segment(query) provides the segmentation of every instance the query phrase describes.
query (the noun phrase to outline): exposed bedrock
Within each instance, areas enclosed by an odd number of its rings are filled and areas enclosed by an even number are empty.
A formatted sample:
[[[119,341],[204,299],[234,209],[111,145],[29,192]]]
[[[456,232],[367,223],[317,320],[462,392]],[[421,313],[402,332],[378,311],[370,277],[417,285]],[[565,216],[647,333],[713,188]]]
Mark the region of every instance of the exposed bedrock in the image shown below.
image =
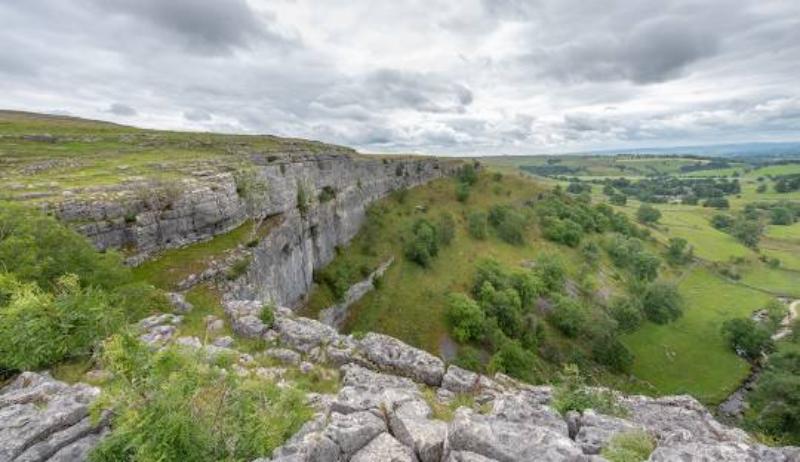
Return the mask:
[[[271,159],[253,156],[257,178],[267,184],[268,192],[259,212],[267,216],[281,215],[283,219],[253,251],[253,261],[249,271],[235,290],[236,297],[269,300],[282,305],[295,305],[310,289],[313,272],[333,259],[337,247],[350,242],[364,222],[367,205],[397,189],[413,187],[456,171],[458,162],[427,158],[387,158],[360,156],[318,154]],[[56,215],[75,226],[101,249],[124,249],[136,255],[130,259],[135,263],[163,249],[178,247],[207,239],[235,228],[247,219],[246,207],[239,196],[233,172],[195,172],[191,178],[151,188],[141,184],[120,187],[112,193],[96,195],[94,200],[69,200],[55,206]]]

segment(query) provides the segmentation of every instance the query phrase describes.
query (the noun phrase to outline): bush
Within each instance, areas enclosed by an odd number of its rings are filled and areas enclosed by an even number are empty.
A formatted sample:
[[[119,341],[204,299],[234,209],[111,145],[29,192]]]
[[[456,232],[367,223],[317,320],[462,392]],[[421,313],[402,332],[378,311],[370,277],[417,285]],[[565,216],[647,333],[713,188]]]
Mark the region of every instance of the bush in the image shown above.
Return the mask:
[[[658,324],[664,324],[679,318],[682,314],[683,310],[683,300],[676,287],[670,284],[657,282],[650,285],[646,288],[642,303],[645,315],[651,321]]]
[[[706,199],[703,203],[703,207],[710,207],[720,209],[729,209],[729,202],[726,198],[722,197],[713,197]]]
[[[456,199],[460,202],[465,202],[469,199],[470,193],[470,185],[466,183],[457,183],[455,191]]]
[[[470,163],[467,163],[461,167],[458,174],[458,178],[459,182],[467,185],[471,185],[477,182],[478,177],[476,169],[474,164]]]
[[[778,206],[771,209],[770,213],[771,215],[771,224],[776,225],[790,225],[794,223],[795,219],[793,210],[787,207],[782,207]]]
[[[539,368],[538,360],[535,354],[523,348],[519,342],[514,340],[509,340],[504,343],[492,357],[489,366],[490,371],[495,372],[501,372],[515,378],[534,383],[537,379],[537,372]]]
[[[443,212],[440,216],[437,226],[439,241],[442,245],[449,245],[452,241],[455,235],[455,221],[451,213],[447,212]]]
[[[57,282],[59,278],[66,274],[75,274],[83,286],[93,286],[105,289],[111,289],[131,281],[131,271],[123,266],[121,257],[116,253],[111,251],[100,253],[82,236],[52,218],[36,210],[19,205],[0,201],[0,270],[13,274],[22,282],[34,282],[45,291],[50,290]]]
[[[573,299],[564,296],[560,296],[555,299],[555,306],[550,316],[551,321],[565,336],[575,338],[583,329],[587,320],[586,310],[580,303]]]
[[[263,304],[261,312],[259,318],[264,325],[268,328],[270,328],[273,326],[275,319],[275,310],[273,305],[269,304]]]
[[[601,452],[601,456],[612,462],[640,462],[648,460],[650,455],[656,447],[652,437],[647,432],[640,430],[635,430],[623,433],[618,433],[612,437],[607,446]]]
[[[621,206],[625,206],[627,203],[627,196],[623,194],[616,193],[612,195],[611,195],[609,199],[609,202],[614,205]]]
[[[711,225],[716,229],[724,231],[730,229],[733,225],[734,221],[732,217],[728,215],[720,214],[714,214],[711,219]]]
[[[483,361],[481,355],[481,351],[468,345],[464,345],[459,347],[455,357],[452,363],[464,369],[477,372],[483,372]]]
[[[668,248],[666,254],[667,261],[673,265],[680,265],[689,262],[693,257],[693,253],[691,248],[687,249],[688,245],[688,240],[681,238],[670,238],[668,242]]]
[[[235,280],[244,275],[247,271],[253,259],[249,256],[245,256],[237,260],[230,266],[226,272],[226,276],[228,280]]]
[[[438,240],[436,227],[424,219],[419,219],[413,225],[411,231],[411,236],[405,247],[405,254],[407,258],[423,267],[429,267],[433,259],[438,253]]]
[[[316,281],[325,285],[330,291],[335,301],[339,302],[343,301],[345,296],[351,285],[353,278],[353,271],[349,265],[345,264],[339,264],[330,266],[322,270],[315,275]]]
[[[106,342],[102,359],[105,369],[113,373],[116,379],[106,388],[97,408],[104,405],[113,407],[112,432],[91,452],[90,461],[97,462],[154,460],[251,460],[271,452],[302,426],[314,413],[306,404],[304,393],[294,388],[281,388],[274,384],[260,379],[244,378],[204,364],[203,358],[181,352],[176,346],[153,353],[133,336],[114,336]]]
[[[588,409],[593,409],[599,413],[624,417],[628,412],[617,401],[616,397],[609,391],[596,391],[588,388],[577,366],[573,365],[565,365],[560,377],[560,382],[554,391],[552,406],[562,414],[572,411],[582,412]]]
[[[637,219],[640,223],[647,224],[653,224],[657,222],[661,217],[661,212],[656,208],[652,206],[646,204],[642,204],[637,211]]]
[[[21,283],[13,275],[0,273],[4,290],[6,303],[0,307],[0,370],[29,370],[48,366],[64,359],[90,355],[96,342],[112,334],[126,321],[125,316],[119,307],[112,305],[109,295],[103,290],[91,287],[80,287],[78,276],[65,274],[55,282],[54,293],[45,292],[34,283]]]
[[[463,294],[457,293],[449,294],[448,301],[448,307],[446,313],[446,319],[450,326],[454,338],[461,343],[480,339],[483,334],[486,320],[484,312],[477,302]]]
[[[629,333],[634,331],[640,327],[644,317],[642,311],[642,306],[640,301],[635,298],[627,298],[623,299],[618,299],[613,302],[611,306],[610,313],[612,317],[617,323],[620,330]]]
[[[486,238],[488,233],[487,228],[487,216],[484,212],[475,211],[468,214],[468,231],[471,237],[482,240]]]
[[[628,373],[633,363],[634,356],[618,339],[611,335],[604,335],[593,342],[592,349],[592,356],[597,363],[604,365],[614,372],[619,373]]]
[[[722,326],[722,331],[730,346],[737,354],[748,359],[753,360],[760,358],[761,354],[771,352],[774,348],[774,344],[771,338],[769,331],[752,319],[746,318],[733,318],[725,321]]]
[[[545,291],[549,293],[559,293],[563,291],[566,280],[566,271],[560,259],[554,255],[543,255],[537,259],[535,269]]]
[[[583,228],[577,223],[569,219],[551,219],[544,220],[542,224],[543,234],[546,239],[572,247],[576,247],[580,242],[583,236]]]
[[[494,206],[489,210],[488,222],[494,227],[497,234],[500,239],[508,243],[515,245],[522,245],[524,242],[524,234],[526,223],[526,218],[520,212],[509,206]]]

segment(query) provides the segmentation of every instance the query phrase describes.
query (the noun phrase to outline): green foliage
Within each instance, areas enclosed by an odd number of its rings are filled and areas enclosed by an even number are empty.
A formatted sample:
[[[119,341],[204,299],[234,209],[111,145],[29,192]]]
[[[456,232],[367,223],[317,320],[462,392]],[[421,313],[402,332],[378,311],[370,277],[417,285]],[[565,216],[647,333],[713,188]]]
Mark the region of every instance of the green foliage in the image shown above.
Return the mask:
[[[84,237],[37,210],[20,205],[0,201],[0,269],[13,274],[22,282],[36,282],[43,290],[48,290],[54,286],[60,277],[66,274],[76,274],[83,286],[94,286],[106,289],[114,288],[131,280],[130,271],[122,265],[122,261],[119,255],[113,252],[99,253]]]
[[[548,218],[543,220],[541,224],[544,237],[554,242],[560,243],[572,247],[576,247],[581,241],[583,234],[583,228],[577,223],[569,219]]]
[[[537,373],[540,368],[536,355],[522,347],[518,341],[514,340],[509,340],[504,343],[492,357],[489,366],[489,370],[493,372],[501,372],[518,379],[533,383],[539,378]]]
[[[550,319],[554,326],[558,328],[565,336],[574,338],[583,330],[587,321],[587,310],[581,303],[572,298],[564,296],[559,296],[555,298],[555,307],[550,315]]]
[[[646,204],[642,204],[637,211],[637,219],[640,223],[647,224],[653,224],[657,222],[661,217],[661,212],[656,208],[650,205]]]
[[[797,339],[771,355],[753,390],[747,397],[752,410],[746,414],[746,423],[753,429],[763,432],[776,438],[783,443],[795,445],[800,444],[800,345]],[[799,327],[796,322],[795,329]]]
[[[602,335],[602,336],[593,342],[592,347],[592,357],[598,363],[607,366],[611,371],[619,373],[629,373],[634,360],[633,354],[612,334]]]
[[[329,186],[324,186],[319,194],[318,199],[320,203],[325,203],[335,199],[336,195],[336,191],[333,187]]]
[[[707,199],[702,203],[703,207],[709,207],[719,209],[727,209],[730,207],[728,199],[721,197],[712,197]]]
[[[626,409],[620,405],[611,391],[598,391],[588,388],[576,365],[565,365],[560,377],[560,383],[554,391],[552,406],[562,414],[572,411],[582,412],[589,408],[604,414],[624,417],[627,413]]]
[[[456,198],[460,202],[465,202],[469,199],[470,193],[470,184],[461,182],[456,184],[455,190]]]
[[[639,239],[617,235],[607,244],[606,249],[614,264],[619,267],[627,269],[633,277],[640,281],[652,281],[657,277],[659,268],[661,263],[659,258],[645,251],[642,243]]]
[[[270,328],[273,326],[275,319],[275,309],[273,305],[269,304],[264,304],[260,313],[259,318],[264,325],[268,328]]]
[[[476,183],[478,178],[477,171],[474,164],[470,163],[466,163],[460,169],[458,174],[458,178],[459,182],[469,185],[472,185]]]
[[[609,202],[614,205],[621,206],[625,206],[627,203],[627,196],[623,194],[615,193],[616,194],[612,194],[609,198]]]
[[[615,299],[611,305],[610,314],[617,323],[620,330],[624,332],[633,332],[641,326],[644,318],[642,304],[639,299],[632,297]]]
[[[446,314],[447,321],[450,325],[453,336],[458,342],[466,342],[480,339],[482,337],[486,319],[484,312],[477,302],[463,294],[457,293],[449,294],[448,301],[448,308]]]
[[[731,216],[717,213],[712,216],[711,221],[711,225],[716,229],[725,231],[729,229],[733,226],[734,220]]]
[[[609,442],[607,446],[601,451],[601,456],[612,462],[640,462],[648,460],[650,455],[655,448],[655,444],[651,435],[644,431],[640,430],[616,434]]]
[[[116,379],[105,390],[99,405],[113,405],[113,430],[90,455],[92,462],[177,460],[186,461],[219,460],[250,460],[269,453],[299,429],[313,412],[305,403],[304,393],[292,388],[281,388],[267,381],[240,377],[206,365],[202,358],[187,354],[174,347],[153,353],[131,335],[114,336],[104,345],[103,362],[106,369],[114,373]]]
[[[314,278],[316,282],[326,285],[336,301],[339,302],[343,301],[346,293],[354,281],[356,276],[351,266],[346,264],[330,266],[316,273]]]
[[[759,358],[762,353],[768,353],[774,349],[774,344],[769,331],[755,321],[749,318],[733,318],[725,321],[722,326],[722,331],[731,348],[739,355],[751,360],[755,360]]]
[[[679,318],[683,312],[683,299],[675,286],[671,284],[660,282],[656,282],[649,285],[645,290],[642,302],[644,312],[646,317],[651,321],[657,324],[664,324]]]
[[[252,257],[246,256],[237,260],[230,266],[226,272],[226,278],[229,280],[235,280],[237,279],[246,273],[252,261]]]
[[[111,297],[104,290],[92,287],[81,287],[76,275],[64,275],[56,281],[53,293],[43,291],[34,283],[22,283],[9,274],[0,274],[6,301],[0,308],[0,370],[23,370],[41,368],[67,358],[90,355],[96,341],[114,332],[125,320],[124,312],[111,304]]]
[[[411,234],[405,246],[405,254],[407,258],[423,267],[427,267],[431,265],[432,260],[438,253],[438,233],[436,227],[424,219],[418,219],[413,225],[411,229]]]
[[[297,186],[296,199],[297,207],[303,217],[306,215],[310,207],[311,203],[311,197],[306,185],[303,183],[298,181]]]
[[[559,293],[563,291],[566,280],[566,271],[563,263],[557,255],[551,254],[546,254],[539,257],[536,262],[536,273],[540,279],[545,291],[549,293]]]
[[[459,348],[453,361],[453,364],[465,369],[478,372],[483,372],[483,363],[480,350],[468,345],[464,345]]]
[[[688,248],[688,240],[678,237],[673,237],[669,239],[666,255],[667,262],[672,265],[682,265],[692,260],[693,256],[693,252],[691,248]]]
[[[739,219],[734,222],[734,225],[730,231],[733,236],[745,245],[752,248],[756,248],[763,232],[763,227],[757,220]]]
[[[500,239],[512,245],[520,245],[524,244],[524,234],[527,221],[526,217],[520,212],[510,206],[504,205],[498,205],[492,207],[489,212],[488,220],[490,225],[492,225]]]
[[[478,211],[474,211],[469,213],[467,218],[468,222],[468,231],[471,237],[481,240],[486,239],[488,234],[487,223],[487,216],[485,213]]]
[[[443,245],[449,245],[452,241],[455,235],[455,221],[452,214],[448,212],[444,212],[440,214],[437,227],[439,242]]]

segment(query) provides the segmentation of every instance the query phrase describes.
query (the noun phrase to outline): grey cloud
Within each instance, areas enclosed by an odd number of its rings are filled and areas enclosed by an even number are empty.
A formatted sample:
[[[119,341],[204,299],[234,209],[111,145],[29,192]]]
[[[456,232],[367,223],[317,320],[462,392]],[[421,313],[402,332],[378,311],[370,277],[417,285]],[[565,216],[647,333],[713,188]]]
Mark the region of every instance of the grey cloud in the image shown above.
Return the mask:
[[[196,122],[201,122],[210,121],[212,118],[210,114],[206,111],[197,109],[190,110],[184,111],[183,116],[186,120]]]
[[[137,115],[138,113],[135,108],[121,103],[112,103],[109,107],[108,112],[115,115],[128,117]]]
[[[270,34],[259,22],[257,15],[245,0],[95,0],[98,5],[115,14],[127,15],[150,23],[155,26],[183,39],[185,45],[191,50],[214,53],[228,52],[233,49],[247,46],[252,39]]]
[[[350,105],[356,102],[364,107],[372,109],[414,109],[419,111],[435,113],[462,112],[473,102],[473,95],[470,89],[463,85],[438,76],[390,69],[383,69],[374,72],[355,82],[342,83],[321,95],[317,102],[323,105],[332,108]]]

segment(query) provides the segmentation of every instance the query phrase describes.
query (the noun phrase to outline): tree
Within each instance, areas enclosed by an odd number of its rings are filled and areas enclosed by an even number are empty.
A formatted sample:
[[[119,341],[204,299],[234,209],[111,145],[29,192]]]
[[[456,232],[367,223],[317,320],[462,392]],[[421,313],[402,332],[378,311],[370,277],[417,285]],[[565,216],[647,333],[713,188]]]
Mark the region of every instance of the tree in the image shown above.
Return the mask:
[[[733,318],[725,321],[722,326],[722,331],[730,346],[737,354],[750,360],[754,360],[760,357],[764,353],[768,353],[774,349],[774,344],[771,338],[769,331],[755,321],[749,318]]]
[[[460,202],[466,202],[470,195],[470,186],[468,183],[460,182],[456,184],[456,199]]]
[[[608,367],[614,372],[621,373],[625,373],[629,372],[634,360],[634,356],[617,338],[612,335],[604,335],[593,342],[592,349],[592,355],[595,361]]]
[[[658,270],[661,264],[660,258],[648,252],[642,251],[633,254],[630,267],[630,271],[636,279],[643,281],[653,281],[658,275]]]
[[[419,219],[413,225],[411,231],[411,237],[407,242],[405,248],[405,254],[407,258],[423,267],[427,267],[431,265],[432,260],[438,253],[438,240],[436,227],[424,219]]]
[[[474,163],[467,163],[460,168],[458,175],[458,180],[462,183],[469,185],[473,185],[478,180],[477,172]]]
[[[484,312],[477,302],[465,295],[460,293],[454,293],[449,295],[448,300],[448,306],[446,314],[446,318],[451,327],[452,332],[455,339],[460,342],[467,342],[480,339],[484,331],[486,319]]]
[[[564,219],[552,218],[548,218],[542,222],[543,233],[544,237],[554,242],[560,243],[572,247],[576,247],[581,241],[583,234],[583,229],[579,224],[568,218]]]
[[[627,196],[623,194],[617,193],[615,193],[610,196],[609,201],[611,204],[619,206],[625,206],[627,203]]]
[[[451,213],[447,212],[444,212],[440,215],[437,227],[439,240],[442,245],[449,245],[453,240],[455,233],[455,221]]]
[[[770,214],[771,220],[771,224],[776,225],[790,225],[794,223],[795,217],[792,209],[786,207],[780,206],[776,206],[771,209]]]
[[[568,337],[576,337],[583,329],[587,320],[586,310],[580,303],[568,297],[560,296],[555,299],[555,306],[550,316],[551,321],[562,333]]]
[[[730,229],[733,225],[734,221],[732,217],[728,215],[717,213],[712,216],[711,221],[711,225],[716,229],[724,231]]]
[[[640,223],[647,224],[653,224],[657,222],[661,217],[661,212],[654,207],[647,204],[642,204],[637,211],[637,219]]]
[[[673,265],[680,265],[691,261],[693,252],[691,248],[687,248],[689,243],[686,239],[673,237],[669,239],[668,246],[666,254],[666,258],[669,263]]]
[[[533,382],[536,380],[536,372],[538,369],[538,361],[534,353],[524,349],[518,341],[512,340],[507,340],[499,349],[492,358],[490,364],[490,370],[494,372],[502,372],[518,379]]]
[[[651,321],[657,324],[664,324],[679,318],[682,314],[683,308],[683,300],[681,296],[674,285],[660,282],[656,282],[651,284],[646,288],[642,302],[645,315]]]
[[[747,246],[753,248],[757,247],[759,241],[763,230],[761,225],[758,221],[752,220],[740,219],[735,221],[734,225],[730,231],[734,237]]]
[[[471,237],[481,240],[485,239],[488,233],[487,226],[487,216],[485,213],[478,211],[474,211],[469,213],[467,218],[468,222],[468,231]]]
[[[538,258],[536,262],[536,274],[538,275],[545,290],[550,293],[559,293],[563,290],[566,279],[566,271],[561,261],[554,255],[546,254]]]
[[[610,309],[610,314],[617,322],[619,329],[624,332],[633,332],[640,326],[644,318],[642,304],[640,300],[632,298],[626,298],[618,299],[613,302]]]

